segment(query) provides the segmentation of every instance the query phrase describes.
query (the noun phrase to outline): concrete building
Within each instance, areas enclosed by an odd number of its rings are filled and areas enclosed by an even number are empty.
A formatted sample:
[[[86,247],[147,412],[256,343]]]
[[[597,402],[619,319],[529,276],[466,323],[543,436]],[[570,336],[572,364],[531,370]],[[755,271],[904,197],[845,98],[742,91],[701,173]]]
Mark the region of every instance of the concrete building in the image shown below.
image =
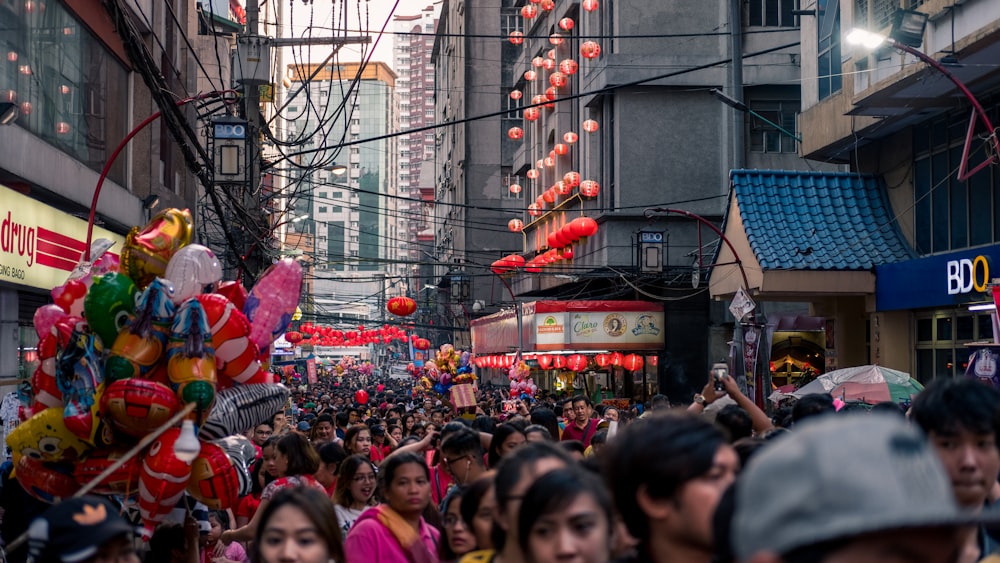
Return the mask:
[[[0,110],[18,110],[16,119],[0,127],[0,219],[0,356],[0,392],[5,393],[19,381],[30,377],[38,365],[38,337],[31,321],[38,306],[51,302],[50,289],[63,284],[85,249],[88,215],[100,172],[119,143],[133,127],[159,109],[126,53],[125,41],[100,1],[84,0],[80,2],[19,2],[0,5],[5,31],[0,38],[0,52],[4,52],[0,73]],[[118,244],[111,251],[119,253],[129,228],[146,224],[149,214],[142,201],[152,194],[160,198],[160,207],[194,207],[196,186],[174,141],[159,120],[138,134],[114,162],[96,205],[95,237],[111,238]],[[197,16],[193,5],[138,2],[122,8],[144,38],[170,90],[181,98],[198,92],[193,54],[184,45],[184,38],[197,34]],[[194,111],[185,114],[194,122]]]
[[[912,373],[921,380],[964,373],[968,357],[967,343],[995,339],[989,288],[1000,254],[1000,226],[998,222],[1000,170],[995,162],[965,180],[960,176],[996,154],[990,133],[979,118],[970,134],[969,121],[973,105],[941,71],[933,68],[912,55],[886,46],[876,50],[848,44],[843,37],[854,27],[888,35],[899,10],[908,7],[927,17],[924,31],[917,26],[915,48],[945,65],[944,69],[965,84],[995,122],[1000,108],[1000,72],[994,64],[1000,52],[1000,4],[989,0],[950,1],[831,0],[814,16],[802,17],[802,153],[812,159],[844,163],[854,172],[882,177],[891,210],[891,222],[905,238],[914,257],[880,264],[874,269],[875,288],[864,295],[855,319],[844,334],[866,353],[865,360]],[[963,154],[968,134],[972,136],[968,155]]]
[[[444,8],[438,46],[439,116],[457,119],[511,110],[502,118],[479,119],[443,132],[438,200],[444,200],[450,186],[465,186],[465,194],[489,195],[488,205],[503,211],[482,225],[466,218],[469,228],[461,240],[440,225],[437,246],[464,260],[466,274],[477,268],[474,283],[487,285],[485,313],[504,306],[504,288],[489,271],[489,263],[512,251],[529,260],[548,251],[574,256],[508,279],[519,298],[662,301],[665,326],[661,350],[646,353],[645,368],[620,391],[634,397],[662,392],[686,401],[712,362],[726,356],[733,320],[720,305],[713,309],[708,297],[705,267],[694,281],[692,264],[700,257],[704,266],[712,264],[715,236],[684,215],[646,211],[663,207],[697,214],[718,225],[724,216],[731,168],[836,169],[836,165],[808,164],[797,155],[795,117],[799,107],[800,58],[798,24],[790,12],[795,2],[662,2],[576,2],[564,0],[550,3],[504,2],[498,21],[495,12],[466,5],[460,16]],[[549,235],[580,215],[598,223],[597,233],[572,245],[550,244]],[[718,88],[773,124],[728,107],[709,92]],[[571,172],[593,182],[585,190],[557,186]],[[500,163],[473,160],[468,150],[496,153],[499,145]],[[523,235],[503,234],[512,218],[524,222]],[[477,63],[455,68],[450,61],[464,61],[474,45]],[[468,84],[492,84],[499,69],[501,89],[471,88]],[[448,39],[460,33],[501,39]],[[449,220],[443,208],[438,215],[443,224]],[[476,236],[487,238],[487,243],[473,243]],[[527,108],[538,101],[551,105]],[[523,37],[506,40],[515,31]]]

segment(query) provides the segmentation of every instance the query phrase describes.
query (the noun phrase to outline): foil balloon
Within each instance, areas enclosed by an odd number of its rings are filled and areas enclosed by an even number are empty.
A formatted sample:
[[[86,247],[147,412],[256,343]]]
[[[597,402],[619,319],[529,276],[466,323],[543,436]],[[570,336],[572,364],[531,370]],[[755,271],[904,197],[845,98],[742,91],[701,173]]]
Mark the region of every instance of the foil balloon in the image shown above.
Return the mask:
[[[93,435],[95,428],[91,408],[95,406],[95,399],[98,387],[103,382],[103,375],[100,364],[101,355],[103,350],[99,339],[89,331],[84,323],[78,323],[75,328],[66,347],[57,353],[56,362],[56,381],[63,398],[65,425],[72,433],[85,440]]]
[[[239,499],[240,483],[238,472],[232,461],[226,453],[223,448],[213,443],[202,443],[200,453],[191,465],[191,474],[187,486],[187,490],[190,494],[213,510],[226,510],[235,507]]]
[[[155,381],[139,379],[128,379],[109,383],[101,396],[100,407],[101,414],[118,430],[130,436],[141,438],[164,424],[179,410],[180,406],[174,391],[165,385]]]
[[[154,441],[143,457],[139,470],[138,503],[139,511],[146,530],[150,536],[155,528],[176,505],[184,492],[191,473],[191,465],[177,458],[174,452],[174,445],[180,435],[180,428],[171,428]]]
[[[86,283],[80,280],[69,280],[63,285],[53,288],[50,293],[56,305],[60,307],[65,313],[76,316],[80,316],[83,312],[84,308],[84,301],[88,288]]]
[[[139,469],[140,465],[138,459],[133,457],[96,484],[92,490],[97,494],[130,496],[138,490]],[[73,470],[73,476],[80,485],[88,484],[103,473],[108,468],[120,460],[127,453],[127,448],[119,448],[115,449],[92,450],[85,459],[74,465]]]
[[[248,295],[244,311],[252,326],[249,339],[256,344],[262,353],[269,350],[271,343],[286,330],[296,309],[300,294],[302,279],[302,269],[299,263],[291,259],[283,259],[268,268]]]
[[[134,228],[127,234],[125,246],[120,257],[122,272],[128,275],[140,288],[144,288],[156,278],[164,274],[169,261],[176,252],[190,242],[194,224],[189,210],[167,209],[158,214],[141,230]]]
[[[173,256],[168,263],[163,277],[172,282],[174,289],[172,300],[178,306],[185,300],[203,293],[207,287],[214,287],[222,278],[222,269],[218,259],[210,249],[204,246],[196,244],[190,244],[178,250]]]
[[[49,304],[37,308],[34,314],[33,321],[37,334],[41,338],[51,334],[56,323],[68,315],[60,306],[53,304]]]
[[[97,334],[105,345],[114,343],[120,331],[128,325],[134,317],[137,288],[129,277],[117,272],[113,272],[94,278],[91,286],[84,300],[84,315],[92,331]]]
[[[145,376],[156,366],[164,354],[175,307],[171,299],[172,288],[168,280],[156,279],[140,294],[137,304],[135,316],[126,329],[121,331],[115,339],[105,365],[105,375],[109,381]]]
[[[225,451],[236,470],[239,482],[238,496],[242,497],[252,492],[253,485],[250,468],[257,457],[257,451],[252,442],[243,435],[232,435],[213,442]]]
[[[90,449],[89,445],[68,430],[63,420],[63,408],[56,407],[43,410],[20,424],[7,435],[7,444],[11,451],[15,465],[22,457],[31,457],[47,462],[76,462]]]
[[[216,293],[225,297],[240,311],[244,309],[248,293],[240,281],[223,281],[218,286]]]
[[[33,373],[31,382],[32,392],[32,401],[31,408],[32,412],[40,412],[47,408],[64,406],[61,391],[56,380],[56,359],[57,349],[55,336],[50,334],[42,337],[38,345],[39,364]]]
[[[15,466],[15,475],[18,482],[25,491],[33,497],[44,502],[53,504],[70,497],[79,490],[80,486],[72,474],[73,467],[67,464],[43,462],[35,458],[24,456],[19,459]]]
[[[212,336],[216,364],[220,378],[241,384],[256,383],[271,383],[271,373],[262,369],[258,359],[259,349],[249,338],[251,326],[245,316],[226,298],[218,294],[204,294],[197,297],[206,312]]]
[[[216,365],[207,315],[200,302],[195,299],[190,299],[182,304],[175,316],[171,331],[170,343],[167,352],[167,375],[180,402],[186,404],[195,403],[194,418],[201,422],[207,417],[215,398],[215,391],[217,382]]]
[[[283,409],[290,396],[288,388],[281,384],[257,384],[236,386],[219,392],[209,417],[200,428],[199,435],[203,440],[216,440],[245,431],[270,418],[276,412]]]

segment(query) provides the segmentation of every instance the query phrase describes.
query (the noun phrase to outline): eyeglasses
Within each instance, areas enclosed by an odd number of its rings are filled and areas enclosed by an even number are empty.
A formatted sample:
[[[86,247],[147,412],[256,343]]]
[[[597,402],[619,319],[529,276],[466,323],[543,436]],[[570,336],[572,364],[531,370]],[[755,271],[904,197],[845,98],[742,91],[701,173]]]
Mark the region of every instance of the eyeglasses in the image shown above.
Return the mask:
[[[460,461],[464,459],[468,459],[471,464],[471,455],[465,455],[460,457],[451,459],[446,458],[442,458],[442,460],[445,465],[450,467],[454,463]]]
[[[352,478],[353,482],[361,483],[362,482],[376,482],[376,475],[373,473],[369,474],[357,475]]]

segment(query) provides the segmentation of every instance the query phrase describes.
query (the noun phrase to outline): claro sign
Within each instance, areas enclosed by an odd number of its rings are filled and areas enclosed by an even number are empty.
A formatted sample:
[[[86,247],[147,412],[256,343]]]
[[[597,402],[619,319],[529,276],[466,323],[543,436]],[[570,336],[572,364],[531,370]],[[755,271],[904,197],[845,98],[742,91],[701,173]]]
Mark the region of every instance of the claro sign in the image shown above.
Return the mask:
[[[76,218],[0,185],[0,264],[0,282],[7,282],[44,289],[50,289],[64,283],[68,275],[80,260],[85,249],[87,222]],[[124,243],[124,237],[103,229],[95,227],[93,237],[110,239],[116,243],[110,252],[119,253]]]
[[[951,260],[947,262],[947,291],[949,295],[965,294],[972,292],[982,293],[987,291],[987,287],[990,282],[990,259],[982,254],[970,259],[965,258],[957,260]]]

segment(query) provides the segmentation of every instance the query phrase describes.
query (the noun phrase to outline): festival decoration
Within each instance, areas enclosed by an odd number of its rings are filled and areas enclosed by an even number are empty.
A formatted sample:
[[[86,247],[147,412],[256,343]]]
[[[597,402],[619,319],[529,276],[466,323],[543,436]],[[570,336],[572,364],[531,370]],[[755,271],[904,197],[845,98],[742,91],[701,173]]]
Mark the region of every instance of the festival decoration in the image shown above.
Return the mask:
[[[193,221],[190,211],[170,208],[160,212],[143,229],[133,228],[126,237],[126,242],[121,254],[121,270],[133,280],[138,287],[144,288],[156,278],[165,274],[168,262],[177,251],[190,242],[193,230]]]
[[[300,263],[291,259],[284,259],[269,267],[250,291],[243,312],[251,324],[250,340],[258,346],[261,351],[268,350],[272,342],[286,330],[297,307],[302,279],[302,268]]]
[[[140,515],[145,526],[144,535],[151,535],[153,530],[176,505],[184,491],[191,473],[191,464],[179,460],[176,455],[174,445],[181,435],[180,428],[171,428],[155,440],[145,455],[140,470],[138,504]]]
[[[15,471],[19,483],[25,492],[38,500],[49,503],[56,503],[75,494],[80,487],[73,475],[72,465],[66,464],[48,463],[29,456],[23,456],[16,462]]]
[[[424,389],[445,397],[450,391],[453,385],[472,384],[476,379],[470,353],[456,350],[452,344],[443,344],[435,353],[434,358],[424,362],[423,367],[418,368],[411,364],[407,366],[408,370]]]
[[[235,507],[239,499],[240,483],[238,472],[233,462],[222,447],[213,443],[202,443],[198,456],[192,463],[189,478],[187,484],[187,490],[190,494],[213,510],[226,510]]]
[[[96,484],[92,491],[97,494],[112,495],[132,495],[138,490],[139,468],[139,462],[135,457],[125,461],[123,465]],[[88,483],[99,476],[109,467],[125,456],[126,449],[120,447],[91,451],[84,460],[74,465],[73,470],[73,476],[80,485]]]
[[[84,315],[92,331],[98,335],[105,346],[113,344],[121,331],[134,317],[136,296],[138,289],[129,277],[118,272],[110,272],[94,279],[90,288],[84,299]]]
[[[405,317],[414,313],[417,307],[415,302],[412,298],[404,296],[390,298],[387,304],[387,310],[394,315]]]

